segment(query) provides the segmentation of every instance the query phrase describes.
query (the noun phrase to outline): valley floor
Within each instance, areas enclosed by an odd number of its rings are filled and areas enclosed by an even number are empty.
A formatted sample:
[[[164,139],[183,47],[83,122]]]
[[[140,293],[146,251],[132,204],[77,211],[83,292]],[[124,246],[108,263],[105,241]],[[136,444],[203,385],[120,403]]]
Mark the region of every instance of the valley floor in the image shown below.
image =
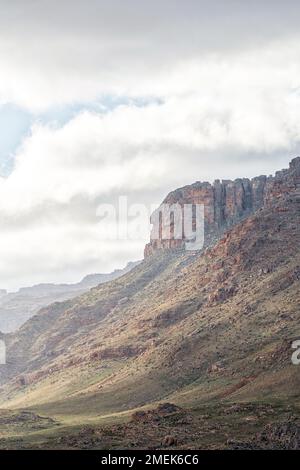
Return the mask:
[[[299,449],[300,441],[300,405],[283,401],[249,403],[215,402],[187,408],[165,402],[142,409],[91,418],[66,416],[54,417],[42,417],[37,411],[21,411],[1,410],[0,415],[0,449],[7,449],[151,449],[237,449],[241,448],[252,449]]]

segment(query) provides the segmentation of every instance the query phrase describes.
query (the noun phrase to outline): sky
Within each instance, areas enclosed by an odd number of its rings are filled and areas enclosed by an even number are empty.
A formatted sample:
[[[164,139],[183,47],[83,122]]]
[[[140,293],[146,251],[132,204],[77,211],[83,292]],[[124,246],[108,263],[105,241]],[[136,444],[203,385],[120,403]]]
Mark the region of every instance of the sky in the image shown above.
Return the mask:
[[[110,226],[100,218],[97,209],[101,204],[117,204],[119,196],[128,196],[130,203],[150,206],[160,203],[169,191],[198,180],[207,181],[269,174],[288,166],[289,161],[300,152],[300,3],[296,1],[190,0],[165,0],[146,2],[134,0],[50,0],[0,0],[0,287],[11,290],[42,282],[75,282],[88,273],[111,271],[143,256],[143,248],[148,236],[148,228],[139,239],[111,240],[103,236]]]

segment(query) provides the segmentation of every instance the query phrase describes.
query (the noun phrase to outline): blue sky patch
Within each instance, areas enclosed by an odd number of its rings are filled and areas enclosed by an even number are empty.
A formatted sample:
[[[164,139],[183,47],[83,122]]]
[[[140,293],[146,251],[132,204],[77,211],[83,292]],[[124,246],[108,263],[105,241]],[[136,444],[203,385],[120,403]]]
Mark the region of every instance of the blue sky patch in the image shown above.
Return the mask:
[[[42,113],[38,114],[33,114],[13,104],[7,103],[0,106],[0,176],[7,176],[11,173],[14,163],[14,155],[18,148],[21,144],[23,139],[27,137],[30,133],[31,126],[36,122],[43,124],[53,124],[58,127],[62,127],[64,125],[82,111],[88,111],[100,113],[108,112],[122,105],[146,106],[156,100],[150,99],[142,99],[144,98],[134,99],[126,97],[103,96],[98,100],[91,103],[79,103],[53,107]]]

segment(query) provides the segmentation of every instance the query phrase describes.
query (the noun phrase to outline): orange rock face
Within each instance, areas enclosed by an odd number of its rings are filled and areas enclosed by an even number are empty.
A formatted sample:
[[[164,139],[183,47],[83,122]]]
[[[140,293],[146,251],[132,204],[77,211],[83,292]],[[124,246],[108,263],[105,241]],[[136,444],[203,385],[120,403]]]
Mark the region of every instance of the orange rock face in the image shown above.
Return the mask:
[[[183,207],[187,204],[204,204],[204,247],[208,246],[217,240],[227,229],[252,213],[266,205],[271,204],[283,195],[300,188],[300,156],[290,162],[289,168],[278,172],[273,176],[261,176],[251,179],[243,178],[232,181],[228,180],[216,181],[212,184],[205,182],[197,182],[193,184],[176,190],[170,193],[162,203],[171,206],[178,203],[182,210],[182,217],[184,221]],[[152,233],[150,243],[146,245],[144,253],[146,257],[161,249],[180,249],[185,247],[186,241],[184,230],[182,230],[182,237],[179,239],[174,236],[174,223],[171,218],[169,231],[171,236],[164,237],[165,229],[161,218],[155,217]],[[193,220],[193,227],[197,222]]]

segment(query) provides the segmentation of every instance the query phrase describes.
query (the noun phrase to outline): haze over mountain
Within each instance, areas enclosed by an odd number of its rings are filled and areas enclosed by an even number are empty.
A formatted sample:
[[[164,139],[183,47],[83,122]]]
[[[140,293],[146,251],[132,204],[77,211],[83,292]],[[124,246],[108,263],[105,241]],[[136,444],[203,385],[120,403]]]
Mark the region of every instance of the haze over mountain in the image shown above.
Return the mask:
[[[54,302],[66,300],[73,298],[104,282],[107,282],[125,274],[138,264],[140,261],[128,263],[124,269],[115,270],[111,273],[103,274],[92,274],[85,277],[79,282],[75,284],[40,284],[35,286],[18,289],[18,292],[8,293],[4,290],[0,290],[0,332],[6,333],[11,332],[17,329],[27,320],[42,308]]]
[[[298,368],[291,362],[292,342],[300,337],[299,307],[300,303],[300,157],[292,160],[288,169],[279,172],[272,178],[261,177],[253,181],[240,180],[215,186],[197,183],[171,193],[166,200],[206,204],[205,224],[208,241],[203,250],[190,252],[184,249],[185,240],[175,246],[162,240],[152,241],[146,248],[144,261],[124,276],[96,287],[79,297],[44,308],[27,322],[16,333],[3,336],[7,346],[7,364],[1,367],[1,405],[7,429],[7,437],[0,442],[2,446],[49,448],[168,448],[175,445],[180,448],[227,448],[231,446],[286,448],[299,448],[300,377]],[[24,421],[24,408],[26,429],[22,431],[18,420]],[[260,433],[268,425],[263,438]],[[36,431],[34,424],[44,430]]]

